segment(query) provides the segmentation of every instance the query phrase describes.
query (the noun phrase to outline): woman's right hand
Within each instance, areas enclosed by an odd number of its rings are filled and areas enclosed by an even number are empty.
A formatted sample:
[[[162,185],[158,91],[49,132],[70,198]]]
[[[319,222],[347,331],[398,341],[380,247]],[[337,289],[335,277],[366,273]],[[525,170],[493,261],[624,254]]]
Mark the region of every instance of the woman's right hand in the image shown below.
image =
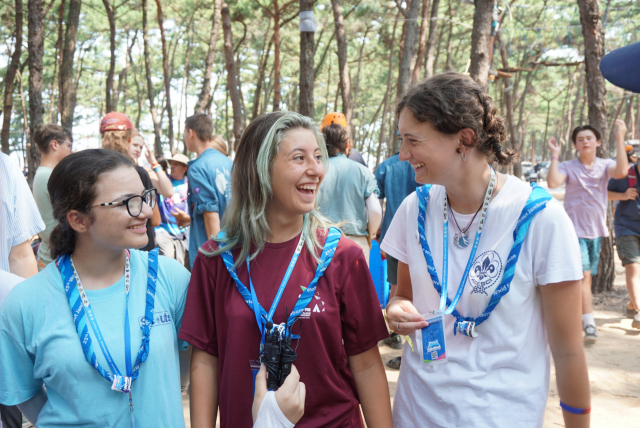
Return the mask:
[[[551,137],[548,141],[548,147],[551,153],[552,157],[556,157],[557,158],[560,156],[561,148],[557,143],[556,145],[556,139],[555,137]]]
[[[404,298],[396,297],[389,302],[386,312],[389,328],[399,334],[404,335],[408,335],[419,329],[425,328],[428,324],[413,305],[412,302]]]

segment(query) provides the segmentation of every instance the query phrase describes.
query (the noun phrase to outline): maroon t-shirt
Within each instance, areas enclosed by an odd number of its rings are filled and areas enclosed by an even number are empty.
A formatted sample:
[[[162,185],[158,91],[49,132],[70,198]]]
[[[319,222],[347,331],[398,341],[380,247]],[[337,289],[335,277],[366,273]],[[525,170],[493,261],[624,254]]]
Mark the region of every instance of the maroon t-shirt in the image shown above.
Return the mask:
[[[306,395],[304,416],[295,426],[300,428],[317,427],[361,427],[359,401],[353,376],[349,368],[347,357],[359,354],[372,348],[388,334],[366,261],[361,249],[349,239],[342,237],[339,242],[334,257],[317,286],[316,294],[292,329],[296,334],[301,325],[301,336],[295,364],[306,387]],[[219,404],[221,427],[252,428],[253,379],[250,362],[259,356],[260,334],[255,316],[242,297],[230,276],[220,256],[210,257],[198,254],[194,264],[179,338],[218,358]],[[274,244],[267,243],[264,249],[251,263],[251,276],[258,300],[264,309],[268,312],[299,240],[299,236],[287,242]],[[273,318],[274,325],[286,321],[286,306],[290,313],[302,291],[314,278],[317,262],[304,246]],[[246,261],[237,268],[238,278],[249,288]],[[208,250],[217,249],[217,243],[209,241],[202,247]],[[233,251],[236,258],[239,251]]]

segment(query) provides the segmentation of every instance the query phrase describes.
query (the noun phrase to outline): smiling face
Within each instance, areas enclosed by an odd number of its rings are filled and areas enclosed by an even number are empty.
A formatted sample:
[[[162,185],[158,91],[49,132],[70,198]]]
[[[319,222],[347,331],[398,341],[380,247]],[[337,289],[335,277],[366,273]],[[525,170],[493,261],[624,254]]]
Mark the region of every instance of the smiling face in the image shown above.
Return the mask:
[[[137,137],[133,137],[129,143],[129,148],[128,152],[131,157],[135,160],[137,161],[137,159],[141,156],[143,148],[144,148],[144,141],[141,137],[135,136]]]
[[[115,206],[99,206],[91,208],[93,221],[84,232],[93,240],[94,244],[107,249],[141,248],[148,244],[148,239],[146,225],[147,221],[152,215],[152,209],[144,202],[142,210],[139,216],[135,217],[130,216],[125,205]],[[121,167],[101,175],[96,184],[96,197],[91,205],[120,201],[134,195],[142,195],[145,190],[138,174],[133,167]]]
[[[299,128],[287,131],[274,160],[271,171],[271,183],[273,194],[269,209],[281,215],[294,217],[303,215],[310,212],[314,209],[317,192],[326,172],[321,157],[321,152],[313,132]]]
[[[583,130],[577,133],[575,140],[575,146],[578,151],[579,156],[588,155],[595,155],[597,148],[601,145],[601,141],[597,139],[595,134],[592,130]]]
[[[453,175],[460,165],[460,138],[458,134],[450,135],[444,134],[438,131],[428,122],[418,122],[411,111],[405,108],[401,112],[399,117],[398,128],[402,138],[402,144],[399,156],[400,160],[410,162],[416,174],[415,180],[419,183],[444,184],[447,176]]]

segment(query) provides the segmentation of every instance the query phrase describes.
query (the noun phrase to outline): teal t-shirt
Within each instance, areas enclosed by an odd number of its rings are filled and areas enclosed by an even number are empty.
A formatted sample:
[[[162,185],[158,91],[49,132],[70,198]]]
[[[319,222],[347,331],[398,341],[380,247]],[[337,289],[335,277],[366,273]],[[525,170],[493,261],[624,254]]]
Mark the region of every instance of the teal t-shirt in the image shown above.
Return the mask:
[[[84,356],[60,274],[55,263],[51,263],[43,271],[19,284],[11,291],[0,308],[0,404],[13,405],[29,400],[45,382],[48,398],[36,421],[39,428],[78,426],[89,427],[131,427],[129,395],[111,390],[111,385],[89,364]],[[184,427],[178,359],[179,344],[177,337],[182,319],[190,275],[186,269],[175,260],[160,256],[155,298],[154,323],[151,329],[149,357],[141,366],[138,379],[132,385],[132,395],[136,428],[149,427]],[[118,282],[102,290],[87,290],[87,294],[98,324],[114,361],[121,373],[125,372],[124,339],[125,295],[124,276]],[[129,320],[131,328],[131,362],[135,361],[142,339],[140,322],[145,312],[148,256],[146,252],[131,250],[131,286],[129,300]],[[87,323],[99,364],[108,371],[108,366],[89,323]]]
[[[348,158],[343,153],[333,157],[329,158],[326,174],[320,186],[320,192],[318,206],[320,213],[335,223],[347,222],[340,227],[346,235],[368,236],[366,208],[365,200],[374,192],[378,194],[377,182],[372,172],[365,166]]]

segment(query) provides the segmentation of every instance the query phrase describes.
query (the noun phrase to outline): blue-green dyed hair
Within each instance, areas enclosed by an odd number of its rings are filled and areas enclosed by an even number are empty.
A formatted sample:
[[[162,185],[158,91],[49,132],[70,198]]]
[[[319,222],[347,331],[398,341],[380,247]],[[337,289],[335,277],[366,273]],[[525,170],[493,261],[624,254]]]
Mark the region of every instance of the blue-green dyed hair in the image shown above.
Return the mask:
[[[323,136],[312,119],[294,112],[275,112],[259,116],[252,121],[245,130],[238,144],[232,175],[232,195],[230,203],[222,218],[222,235],[214,239],[221,245],[216,251],[208,251],[201,248],[200,252],[208,256],[216,256],[229,249],[242,248],[234,266],[238,266],[248,258],[252,259],[262,250],[271,232],[266,215],[273,193],[271,172],[275,158],[288,131],[296,129],[307,129],[313,133],[320,149],[322,162],[326,169],[328,156]],[[304,215],[303,232],[305,244],[309,251],[317,258],[318,252],[322,247],[317,238],[317,229],[326,230],[329,226],[327,220],[323,218],[317,210],[317,204],[310,213]],[[251,244],[256,246],[255,252],[250,254]]]

